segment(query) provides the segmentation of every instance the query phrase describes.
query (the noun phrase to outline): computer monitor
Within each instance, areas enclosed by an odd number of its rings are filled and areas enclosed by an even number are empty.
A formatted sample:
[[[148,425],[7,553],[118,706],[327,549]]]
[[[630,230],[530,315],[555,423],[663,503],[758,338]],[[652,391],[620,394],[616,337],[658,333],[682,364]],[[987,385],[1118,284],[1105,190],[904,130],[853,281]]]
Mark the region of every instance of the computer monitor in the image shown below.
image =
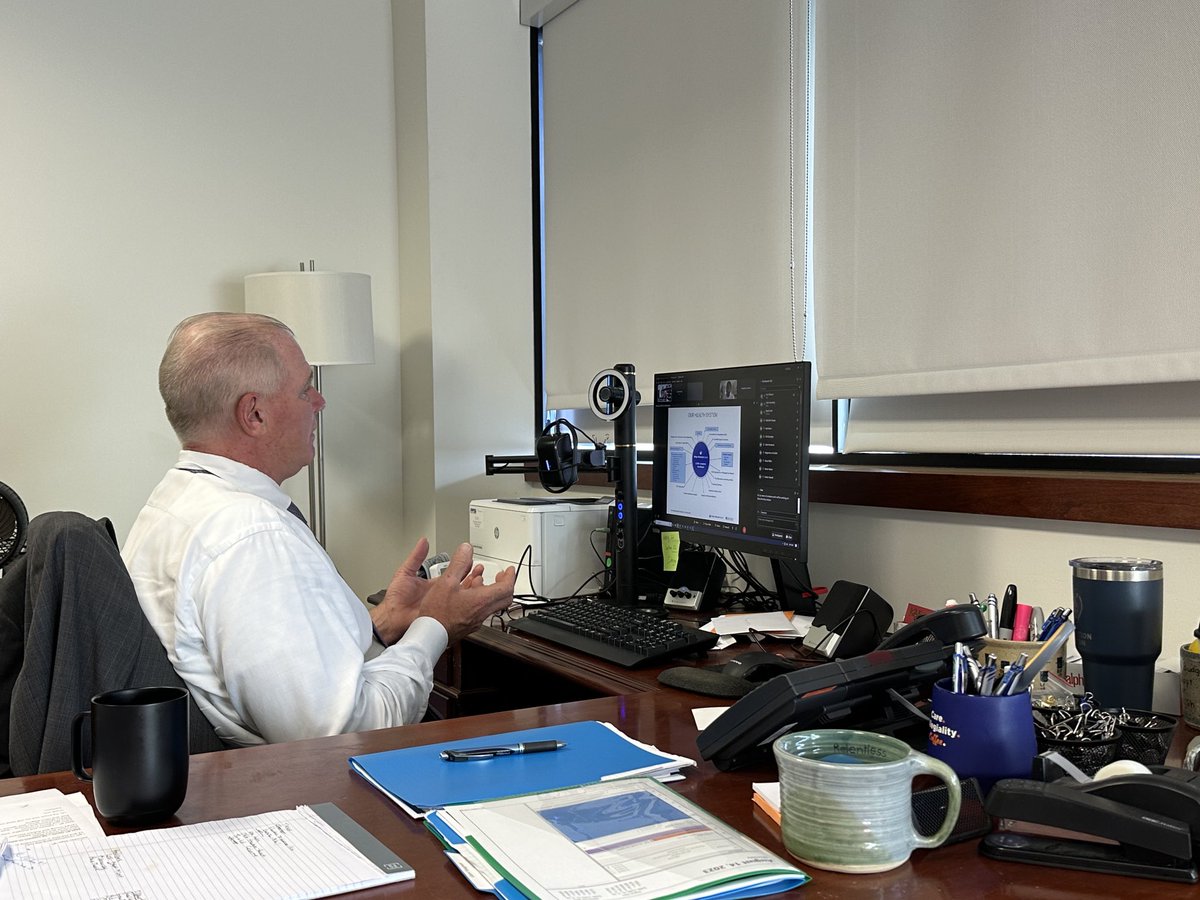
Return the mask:
[[[653,521],[660,531],[678,531],[684,541],[772,558],[781,598],[786,608],[797,608],[798,585],[807,586],[808,500],[811,364],[805,361],[655,374],[653,393]],[[804,577],[785,584],[794,566],[804,570]]]

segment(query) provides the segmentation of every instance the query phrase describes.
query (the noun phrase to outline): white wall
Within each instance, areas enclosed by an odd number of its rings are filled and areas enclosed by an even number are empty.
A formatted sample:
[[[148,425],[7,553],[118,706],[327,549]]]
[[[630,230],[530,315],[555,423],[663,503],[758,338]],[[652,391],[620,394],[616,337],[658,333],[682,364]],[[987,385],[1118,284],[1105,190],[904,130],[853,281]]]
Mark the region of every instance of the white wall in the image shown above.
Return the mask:
[[[5,365],[4,403],[0,403],[0,479],[17,489],[33,513],[64,507],[113,518],[121,536],[177,450],[154,385],[157,364],[171,326],[193,311],[241,308],[241,277],[314,257],[325,267],[372,274],[377,338],[377,363],[325,372],[330,550],[352,586],[362,594],[381,586],[414,538],[426,533],[441,548],[466,538],[466,504],[471,498],[535,493],[516,476],[482,477],[484,453],[531,453],[532,381],[527,63],[529,33],[517,23],[517,1],[369,0],[337,5],[310,0],[208,0],[204,5],[0,0],[0,122],[0,355]],[[810,553],[816,583],[845,579],[869,584],[897,606],[1001,590],[1011,580],[1044,607],[1070,603],[1069,558],[1086,555],[1150,555],[1165,562],[1165,656],[1172,657],[1200,619],[1200,555],[1195,532],[813,505]],[[287,485],[304,505],[304,475]]]
[[[446,550],[467,538],[467,505],[472,499],[524,494],[523,482],[511,476],[487,478],[483,475],[485,453],[533,453],[532,239],[528,29],[518,23],[518,0],[448,3],[441,0],[395,0],[402,231],[413,240],[402,245],[405,320],[418,326],[406,334],[405,353],[420,361],[420,372],[405,369],[404,442],[410,463],[405,472],[405,498],[422,497],[423,508],[408,515],[410,527],[420,523],[436,548]],[[415,447],[426,451],[414,467],[411,461]]]
[[[531,450],[532,380],[528,30],[519,25],[517,0],[462,3],[374,0],[339,5],[315,0],[212,0],[203,4],[0,0],[0,116],[7,136],[0,146],[0,351],[6,367],[6,400],[0,408],[0,479],[18,491],[32,514],[62,508],[111,517],[123,539],[146,496],[178,453],[155,387],[157,365],[170,330],[184,316],[207,309],[242,309],[244,274],[285,269],[314,257],[321,268],[366,272],[372,276],[377,353],[375,365],[324,371],[329,552],[360,595],[382,586],[414,540],[425,533],[439,549],[467,539],[466,505],[474,497],[522,492],[517,479],[484,479],[484,454]],[[303,472],[285,485],[304,507],[308,489]]]
[[[1164,628],[1162,661],[1177,671],[1180,645],[1189,642],[1200,620],[1200,534],[1189,530],[1075,523],[815,504],[810,508],[810,568],[814,583],[828,585],[839,579],[869,585],[892,604],[899,617],[909,602],[936,607],[952,596],[962,602],[972,590],[982,598],[990,591],[1002,596],[1007,583],[1017,583],[1022,601],[1040,606],[1047,612],[1055,606],[1072,607],[1071,558],[1091,556],[1134,556],[1158,559],[1164,562]]]
[[[366,272],[372,277],[377,340],[375,365],[326,369],[327,488],[331,553],[356,589],[367,591],[385,582],[397,561],[401,522],[399,364],[402,329],[398,308],[397,213],[390,12],[387,0],[334,4],[310,0],[207,0],[203,3],[90,2],[1,0],[0,13],[0,122],[0,350],[6,375],[0,414],[0,479],[20,493],[32,514],[64,508],[112,518],[122,539],[150,491],[179,449],[162,412],[155,375],[168,334],[180,318],[201,311],[242,309],[244,274],[292,267],[312,257],[321,268]],[[304,507],[307,483],[303,473],[287,485]]]

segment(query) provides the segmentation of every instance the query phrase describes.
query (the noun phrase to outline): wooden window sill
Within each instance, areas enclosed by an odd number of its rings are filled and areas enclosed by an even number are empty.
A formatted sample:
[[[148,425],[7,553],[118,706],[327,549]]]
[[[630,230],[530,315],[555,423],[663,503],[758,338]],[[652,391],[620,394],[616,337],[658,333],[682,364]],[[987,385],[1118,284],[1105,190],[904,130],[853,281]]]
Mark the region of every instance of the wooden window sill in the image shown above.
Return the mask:
[[[1200,475],[1167,475],[1042,472],[1028,471],[845,466],[819,466],[810,469],[810,502],[1065,521],[1191,529],[1200,529]],[[603,473],[584,473],[579,483],[604,488],[608,483]],[[649,465],[639,467],[639,490],[648,494],[651,488]],[[536,473],[526,477],[536,483]]]

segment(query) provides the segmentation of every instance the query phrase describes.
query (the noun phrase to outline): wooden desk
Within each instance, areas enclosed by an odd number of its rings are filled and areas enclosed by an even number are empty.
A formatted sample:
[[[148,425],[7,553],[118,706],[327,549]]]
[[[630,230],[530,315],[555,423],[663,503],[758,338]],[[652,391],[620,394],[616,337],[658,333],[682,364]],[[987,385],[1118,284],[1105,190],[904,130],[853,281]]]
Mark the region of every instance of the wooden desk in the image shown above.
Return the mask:
[[[495,623],[481,628],[446,651],[435,670],[435,684],[429,705],[443,718],[590,699],[662,690],[678,697],[696,699],[697,695],[661,685],[656,678],[665,668],[690,665],[709,666],[722,664],[738,654],[755,648],[742,642],[733,648],[674,659],[660,665],[629,669],[529,635],[505,629],[503,624]],[[797,659],[802,665],[824,662],[797,642],[769,641],[766,648],[789,658],[808,655],[808,660]],[[718,705],[718,700],[704,705]]]
[[[611,722],[627,734],[666,750],[696,758],[695,729],[689,709],[709,704],[704,698],[677,692],[651,691],[628,695],[269,746],[227,751],[192,757],[187,800],[171,825],[201,822],[332,800],[417,869],[415,881],[362,893],[364,897],[480,898],[446,859],[436,839],[347,767],[349,755],[580,720],[597,719]],[[1115,896],[1126,898],[1196,898],[1197,887],[1117,876],[1099,875],[995,861],[979,857],[973,840],[929,851],[917,851],[905,865],[881,875],[849,876],[809,869],[814,881],[788,895],[809,900],[906,898],[1013,898],[1017,900],[1063,900],[1074,897]],[[704,761],[671,787],[778,854],[785,855],[777,826],[751,802],[751,782],[777,779],[773,764],[726,774]],[[53,787],[65,792],[92,791],[67,772],[0,781],[0,796]],[[1180,726],[1174,757],[1195,732]]]

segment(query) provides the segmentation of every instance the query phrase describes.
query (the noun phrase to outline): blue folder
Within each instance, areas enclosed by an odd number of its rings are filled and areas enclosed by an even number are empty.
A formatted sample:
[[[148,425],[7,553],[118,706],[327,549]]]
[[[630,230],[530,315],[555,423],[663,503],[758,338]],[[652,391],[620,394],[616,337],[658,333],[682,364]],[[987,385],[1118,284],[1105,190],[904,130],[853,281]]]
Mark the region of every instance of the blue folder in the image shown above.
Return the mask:
[[[361,755],[349,758],[350,767],[393,799],[420,812],[456,803],[471,802],[573,786],[631,774],[659,775],[672,772],[692,761],[679,762],[681,758],[642,748],[618,732],[597,721],[584,721]],[[556,751],[512,755],[464,762],[449,762],[440,757],[441,750],[477,748],[520,742],[551,739],[565,742],[566,746]]]

